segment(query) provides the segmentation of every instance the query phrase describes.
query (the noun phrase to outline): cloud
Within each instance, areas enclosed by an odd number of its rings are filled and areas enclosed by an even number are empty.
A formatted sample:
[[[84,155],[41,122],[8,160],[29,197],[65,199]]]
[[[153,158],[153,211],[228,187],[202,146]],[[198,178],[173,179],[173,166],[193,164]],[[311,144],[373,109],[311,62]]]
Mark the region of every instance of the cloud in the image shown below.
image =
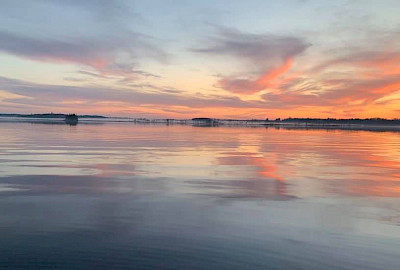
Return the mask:
[[[203,53],[232,56],[250,60],[261,67],[265,67],[270,65],[269,61],[278,60],[284,60],[299,54],[300,54],[311,45],[300,38],[288,36],[282,36],[270,34],[254,34],[244,33],[234,29],[228,28],[220,28],[216,36],[209,38],[208,42],[210,45],[204,48],[193,49],[193,51]]]
[[[24,3],[19,1],[17,3],[7,2],[3,4],[4,8],[0,14],[8,27],[0,27],[0,51],[37,61],[60,63],[76,64],[88,67],[95,71],[101,76],[118,76],[130,81],[142,76],[156,75],[137,69],[139,61],[150,60],[162,63],[168,63],[169,55],[156,42],[155,38],[131,29],[129,20],[138,15],[132,12],[122,1],[92,1],[41,1]],[[5,13],[9,11],[19,19],[15,24],[15,18],[7,19],[10,15]],[[28,6],[36,12],[24,14]],[[38,15],[42,15],[41,20],[37,19]],[[31,32],[24,30],[31,28]],[[65,24],[71,27],[66,29]],[[16,10],[22,10],[19,14]],[[49,23],[44,25],[43,21]],[[76,31],[71,31],[72,27]]]
[[[240,60],[250,64],[256,67],[257,77],[253,79],[249,79],[247,74],[243,75],[247,78],[238,78],[230,76],[224,77],[217,82],[217,86],[234,93],[247,94],[252,94],[268,88],[273,80],[292,69],[294,58],[304,52],[310,45],[310,44],[301,38],[292,36],[284,36],[268,34],[251,34],[245,33],[229,28],[220,28],[216,36],[212,37],[206,42],[211,44],[203,48],[193,49],[194,52],[210,54],[221,56],[226,56]]]
[[[270,68],[263,74],[258,78],[254,80],[243,79],[223,78],[219,80],[217,85],[222,88],[229,91],[234,93],[245,94],[252,94],[260,91],[265,89],[270,86],[272,81],[289,70],[292,66],[293,60],[292,58],[288,58],[279,66]]]
[[[236,75],[219,75],[216,86],[233,93],[251,95],[266,90],[261,96],[264,106],[271,108],[292,110],[298,108],[319,108],[326,113],[333,108],[346,112],[353,111],[363,106],[368,106],[362,109],[363,113],[372,107],[376,109],[385,102],[392,104],[395,99],[390,97],[400,92],[400,68],[398,64],[400,60],[400,37],[398,28],[378,31],[369,27],[353,41],[351,36],[346,36],[347,41],[345,46],[327,47],[322,46],[312,47],[306,54],[302,55],[311,45],[302,38],[273,35],[259,35],[243,33],[236,30],[221,28],[217,34],[206,41],[205,47],[198,49],[194,49],[195,52],[227,57],[237,60],[247,69]],[[303,63],[295,61],[301,59]]]
[[[322,31],[313,28],[303,32],[258,34],[216,26],[208,37],[191,50],[192,56],[205,56],[209,60],[205,69],[198,68],[196,59],[184,56],[180,60],[180,67],[173,66],[164,74],[169,74],[168,78],[159,75],[156,70],[164,70],[157,65],[171,62],[167,49],[169,45],[149,34],[151,32],[178,39],[171,42],[172,50],[180,54],[181,46],[185,46],[187,41],[197,39],[198,32],[172,32],[171,24],[153,29],[156,24],[166,22],[169,18],[153,19],[149,25],[144,25],[140,14],[136,12],[131,1],[90,0],[86,1],[70,0],[4,1],[0,10],[0,52],[38,61],[73,64],[78,72],[59,76],[76,86],[36,84],[24,81],[0,79],[0,90],[15,94],[2,95],[1,107],[24,109],[24,105],[47,111],[48,106],[78,108],[100,112],[103,105],[108,104],[114,108],[116,113],[120,111],[140,112],[144,107],[156,115],[164,112],[197,113],[204,112],[212,117],[223,116],[246,118],[298,116],[301,112],[306,116],[340,116],[354,114],[368,117],[379,116],[388,117],[397,116],[396,107],[400,93],[400,32],[398,27],[376,27],[359,19],[355,25],[344,20],[337,28],[334,23],[325,24]],[[27,76],[23,66],[18,72],[3,66],[9,76]],[[55,80],[61,69],[50,74],[50,82]],[[188,94],[197,92],[209,93],[220,90],[220,95],[198,94]],[[209,70],[212,65],[223,66],[223,70]],[[217,78],[208,78],[204,72],[217,74]],[[9,57],[4,65],[16,59]],[[142,14],[154,14],[151,9]]]
[[[263,100],[270,106],[291,109],[306,107],[311,108],[323,107],[339,109],[343,112],[355,112],[362,113],[368,111],[382,111],[384,108],[383,104],[395,105],[396,97],[400,91],[400,68],[398,64],[400,60],[400,37],[398,29],[388,31],[371,31],[371,35],[367,38],[346,47],[334,48],[326,48],[321,57],[312,59],[310,68],[303,68],[302,72],[278,85],[276,89],[262,95]],[[390,106],[385,110],[394,112]]]
[[[383,48],[365,48],[360,46],[355,48],[349,48],[327,52],[328,57],[330,58],[315,66],[311,71],[317,73],[329,69],[333,69],[350,67],[373,71],[378,71],[384,75],[400,74],[400,68],[398,64],[400,60],[400,50]],[[373,75],[377,75],[377,73],[369,73]]]
[[[361,101],[356,105],[368,104],[376,101],[383,97],[387,96],[396,92],[400,90],[400,74],[393,76],[382,76],[381,78],[371,79],[364,79],[356,80],[352,79],[334,81],[336,80],[328,81],[332,85],[332,89],[321,94],[321,96],[329,100],[334,104],[351,104],[352,102]]]
[[[115,79],[118,84],[126,85],[128,86],[139,77],[152,78],[161,78],[161,76],[154,74],[142,70],[138,70],[128,69],[130,68],[126,67],[125,71],[123,66],[120,66],[121,69],[117,69],[112,72],[109,70],[106,72],[100,72],[102,73],[88,71],[84,70],[80,70],[76,73],[83,75],[98,79],[114,80],[115,82]],[[80,79],[76,79],[76,81],[82,80]]]
[[[0,101],[1,107],[8,108],[19,108],[19,111],[33,110],[37,112],[52,110],[65,110],[79,112],[108,114],[110,110],[117,115],[124,112],[157,117],[188,117],[199,116],[241,118],[256,118],[277,117],[310,117],[310,110],[319,115],[327,117],[338,116],[353,116],[356,111],[358,116],[373,117],[381,115],[371,114],[371,106],[382,106],[379,100],[383,97],[400,89],[400,76],[395,76],[390,78],[353,83],[345,80],[319,82],[315,85],[309,84],[306,79],[287,84],[287,88],[280,89],[281,92],[269,92],[261,95],[261,101],[245,101],[233,96],[207,95],[187,95],[174,88],[158,86],[147,83],[127,84],[130,89],[108,88],[97,86],[73,86],[38,84],[4,77],[0,77],[0,89],[4,92]],[[320,83],[331,84],[331,88],[325,91],[309,91],[308,89],[318,88]],[[304,84],[304,90],[296,91],[297,84]],[[391,109],[385,112],[390,113]]]
[[[54,107],[76,102],[94,105],[106,102],[123,104],[125,106],[139,106],[150,105],[154,107],[173,106],[184,106],[192,108],[221,107],[230,107],[243,108],[256,106],[256,103],[245,102],[235,97],[225,97],[221,96],[203,97],[184,96],[177,90],[149,85],[130,85],[137,88],[131,90],[112,88],[75,86],[53,85],[38,84],[4,77],[0,77],[0,89],[6,92],[22,96],[3,99],[3,102],[19,104],[28,104],[46,107],[50,106]],[[155,92],[140,92],[141,88],[152,89],[158,90]]]
[[[338,80],[330,79],[321,79],[313,84],[307,85],[303,88],[298,86],[297,80],[292,84],[288,84],[282,87],[280,92],[276,93],[270,92],[262,95],[263,100],[271,107],[290,109],[305,107],[325,107],[349,109],[353,110],[356,108],[364,107],[363,110],[368,110],[367,106],[382,104],[378,100],[400,91],[400,74],[392,76],[384,76],[379,78],[367,79],[361,77],[356,79],[352,78],[347,78]],[[300,88],[300,92],[295,90]]]

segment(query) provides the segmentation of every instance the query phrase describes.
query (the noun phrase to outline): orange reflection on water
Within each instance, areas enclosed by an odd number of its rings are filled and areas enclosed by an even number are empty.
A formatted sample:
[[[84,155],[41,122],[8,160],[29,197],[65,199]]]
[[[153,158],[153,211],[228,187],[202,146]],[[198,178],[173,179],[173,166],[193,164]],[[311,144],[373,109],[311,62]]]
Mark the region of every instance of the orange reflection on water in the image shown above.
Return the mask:
[[[75,181],[74,192],[81,187],[86,192],[99,190],[112,192],[118,185],[118,190],[155,191],[162,192],[208,194],[215,196],[235,196],[269,198],[281,197],[360,196],[400,197],[400,134],[395,132],[300,130],[230,127],[204,127],[152,125],[137,125],[130,123],[78,124],[78,126],[32,124],[26,123],[3,123],[0,127],[2,142],[0,146],[0,160],[1,164],[0,183],[15,188],[33,189],[33,185],[40,185],[47,192],[56,187],[58,191],[71,192],[71,181]],[[34,180],[30,181],[29,176],[41,177],[47,181],[60,181],[56,186]],[[56,174],[63,178],[49,177]],[[96,183],[97,178],[99,189],[95,189]],[[67,175],[71,180],[63,181]]]
[[[259,157],[260,153],[242,152],[225,152],[223,157],[220,158],[220,165],[250,165],[255,167],[259,176],[260,176],[279,181],[284,181],[283,177],[277,174],[278,167],[274,164],[274,160],[270,159],[268,160],[263,157]]]

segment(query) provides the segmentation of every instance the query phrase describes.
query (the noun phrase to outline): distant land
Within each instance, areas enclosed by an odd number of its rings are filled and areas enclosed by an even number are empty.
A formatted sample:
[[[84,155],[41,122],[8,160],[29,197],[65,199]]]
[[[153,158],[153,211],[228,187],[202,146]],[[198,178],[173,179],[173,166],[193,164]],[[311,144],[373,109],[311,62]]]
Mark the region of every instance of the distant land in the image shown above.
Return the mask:
[[[0,113],[0,117],[10,117],[29,118],[60,118],[65,119],[65,118],[67,114],[57,113],[52,113],[32,114],[14,114],[4,113]],[[107,117],[99,115],[78,115],[79,118],[107,118]]]
[[[144,124],[189,125],[201,127],[235,126],[242,127],[269,127],[291,129],[334,129],[357,130],[384,131],[400,131],[400,119],[368,118],[348,118],[344,119],[330,118],[298,118],[254,119],[243,120],[235,119],[221,119],[205,117],[201,117],[189,119],[157,119],[139,118],[117,117],[110,117],[99,115],[78,115],[78,118],[83,121],[78,123],[89,124],[96,124],[110,122],[120,122]],[[46,124],[62,124],[67,114],[57,113],[27,114],[20,114],[0,113],[0,122],[26,122]]]

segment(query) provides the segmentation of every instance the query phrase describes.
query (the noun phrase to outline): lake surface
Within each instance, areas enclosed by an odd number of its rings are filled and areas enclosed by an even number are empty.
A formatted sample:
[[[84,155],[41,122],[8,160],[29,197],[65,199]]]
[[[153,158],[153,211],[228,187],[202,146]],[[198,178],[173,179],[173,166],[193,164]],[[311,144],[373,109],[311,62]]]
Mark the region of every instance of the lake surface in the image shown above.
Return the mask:
[[[264,128],[169,126],[163,125],[137,125],[130,123],[81,124],[75,126],[23,123],[0,123],[0,269],[288,269],[400,269],[400,133],[332,130],[295,130]]]

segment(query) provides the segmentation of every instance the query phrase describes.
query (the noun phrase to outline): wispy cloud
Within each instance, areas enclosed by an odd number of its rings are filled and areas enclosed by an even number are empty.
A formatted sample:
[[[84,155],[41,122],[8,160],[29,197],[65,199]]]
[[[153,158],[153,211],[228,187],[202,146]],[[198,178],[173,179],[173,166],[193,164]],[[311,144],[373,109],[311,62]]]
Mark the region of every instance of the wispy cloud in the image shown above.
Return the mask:
[[[140,76],[157,76],[139,69],[138,68],[140,60],[151,60],[163,63],[168,62],[169,55],[166,51],[156,44],[156,39],[146,34],[141,33],[127,26],[127,19],[138,15],[134,13],[121,1],[92,1],[39,1],[28,5],[38,12],[32,16],[43,14],[44,20],[51,18],[54,28],[51,24],[44,26],[39,22],[32,22],[33,17],[24,17],[22,12],[13,15],[18,17],[18,24],[13,20],[9,20],[9,27],[5,28],[0,27],[0,51],[37,61],[76,64],[88,67],[95,71],[100,76],[115,76],[124,78],[130,81]],[[83,23],[77,27],[76,33],[69,31],[63,31],[61,24],[71,24],[72,28],[76,21]],[[8,4],[23,11],[23,1]],[[9,10],[4,8],[0,15],[6,18],[11,15],[5,13]],[[21,25],[33,29],[34,35],[24,29]],[[45,10],[39,10],[40,7],[48,8],[48,12],[53,12],[50,17]],[[69,10],[69,16],[63,18],[64,10]]]
[[[313,47],[303,38],[248,34],[234,30],[222,28],[218,34],[207,41],[209,45],[203,48],[193,50],[199,53],[204,53],[235,58],[249,70],[238,77],[220,75],[216,85],[232,93],[251,95],[266,90],[261,97],[266,108],[293,110],[297,108],[325,108],[324,112],[329,113],[328,108],[338,110],[349,116],[351,111],[365,112],[382,104],[382,99],[391,101],[390,96],[400,92],[400,69],[398,65],[400,58],[400,35],[398,30],[371,32],[371,36],[365,35],[365,40],[361,40],[343,48],[327,48],[320,58],[313,58]],[[294,62],[301,57],[302,61],[312,60],[297,71],[294,67]],[[251,66],[256,66],[256,77],[251,70]],[[308,48],[307,56],[302,55]],[[304,64],[298,61],[297,66]]]
[[[242,108],[255,106],[256,104],[245,102],[235,97],[214,96],[210,97],[198,97],[183,95],[178,90],[143,84],[131,85],[132,89],[128,90],[124,89],[95,87],[52,85],[38,84],[4,77],[0,77],[0,88],[7,92],[16,95],[20,97],[15,97],[3,99],[3,102],[19,104],[31,104],[44,107],[49,106],[56,107],[63,104],[73,104],[79,102],[93,105],[105,102],[111,102],[123,104],[125,106],[139,106],[150,105],[154,107],[177,106],[182,106],[190,108],[225,107],[231,107]],[[155,92],[142,92],[143,89],[158,90]]]
[[[217,34],[206,41],[206,47],[202,48],[192,49],[196,52],[236,58],[243,61],[244,65],[249,64],[256,67],[257,74],[255,78],[250,79],[248,74],[242,75],[246,78],[237,78],[230,76],[224,77],[218,81],[217,86],[234,93],[247,94],[252,94],[268,88],[272,80],[289,71],[292,67],[294,58],[304,52],[311,45],[302,38],[291,36],[282,36],[270,34],[252,34],[244,33],[234,29],[226,28],[220,28]]]
[[[321,59],[317,64],[308,70],[304,70],[302,74],[296,78],[284,84],[280,85],[277,92],[264,94],[263,99],[273,102],[282,106],[324,106],[347,107],[353,110],[357,107],[366,106],[375,106],[382,104],[380,100],[384,98],[389,99],[393,95],[400,92],[400,69],[398,64],[400,60],[400,38],[399,31],[393,30],[384,32],[376,32],[368,38],[368,43],[366,39],[360,44],[354,44],[350,47],[334,49],[328,50],[325,54],[325,59]]]
[[[0,79],[1,107],[23,111],[33,108],[37,111],[46,111],[50,108],[67,108],[99,113],[111,107],[116,112],[145,112],[154,115],[184,115],[204,113],[211,117],[254,118],[296,116],[366,116],[397,117],[400,94],[400,32],[397,17],[384,7],[371,1],[370,13],[365,15],[364,5],[351,1],[345,5],[307,2],[303,10],[311,19],[305,18],[296,26],[297,16],[293,10],[300,6],[289,5],[286,11],[295,17],[286,19],[285,14],[265,9],[265,13],[253,13],[258,24],[251,23],[250,14],[241,10],[248,3],[234,2],[229,6],[205,2],[179,5],[169,2],[86,0],[54,0],[20,1],[4,0],[0,9],[0,68],[4,76]],[[176,25],[180,13],[184,13],[185,31]],[[201,7],[211,10],[204,24],[201,13]],[[69,64],[62,67],[44,64],[43,62]],[[212,13],[216,5],[222,13]],[[269,4],[261,1],[259,5],[266,8]],[[37,63],[38,71],[30,72]],[[13,81],[5,77],[20,78]],[[30,83],[43,80],[47,83]],[[374,9],[380,10],[381,14],[376,14]]]

